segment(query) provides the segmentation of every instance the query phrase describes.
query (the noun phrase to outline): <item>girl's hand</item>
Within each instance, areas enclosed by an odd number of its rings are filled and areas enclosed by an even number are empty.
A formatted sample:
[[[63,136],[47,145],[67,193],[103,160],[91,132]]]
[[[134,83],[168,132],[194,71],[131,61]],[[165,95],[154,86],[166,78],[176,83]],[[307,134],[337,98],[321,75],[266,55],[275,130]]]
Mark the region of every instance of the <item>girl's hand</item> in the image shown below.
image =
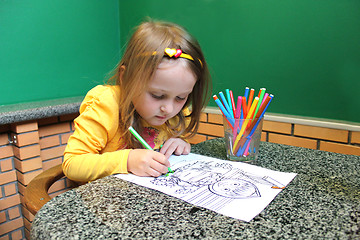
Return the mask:
[[[148,176],[157,177],[163,174],[168,172],[168,167],[170,167],[170,164],[167,158],[163,154],[151,150],[143,149],[135,149],[130,152],[128,158],[127,165],[128,171],[136,175],[141,176]]]
[[[189,154],[191,149],[191,145],[185,141],[179,138],[170,138],[165,142],[163,146],[160,150],[160,153],[163,153],[167,160],[172,154],[179,155],[185,155]]]

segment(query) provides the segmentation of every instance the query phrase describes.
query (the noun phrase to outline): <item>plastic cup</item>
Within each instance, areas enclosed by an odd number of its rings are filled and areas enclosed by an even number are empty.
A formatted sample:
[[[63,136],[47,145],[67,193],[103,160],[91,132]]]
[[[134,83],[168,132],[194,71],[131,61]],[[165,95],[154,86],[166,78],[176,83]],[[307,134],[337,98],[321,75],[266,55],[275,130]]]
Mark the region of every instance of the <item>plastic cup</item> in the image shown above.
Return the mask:
[[[229,118],[224,117],[223,121],[224,131],[225,145],[228,159],[234,161],[244,162],[252,164],[256,164],[258,157],[263,122],[263,118],[260,119],[256,118],[253,119]]]

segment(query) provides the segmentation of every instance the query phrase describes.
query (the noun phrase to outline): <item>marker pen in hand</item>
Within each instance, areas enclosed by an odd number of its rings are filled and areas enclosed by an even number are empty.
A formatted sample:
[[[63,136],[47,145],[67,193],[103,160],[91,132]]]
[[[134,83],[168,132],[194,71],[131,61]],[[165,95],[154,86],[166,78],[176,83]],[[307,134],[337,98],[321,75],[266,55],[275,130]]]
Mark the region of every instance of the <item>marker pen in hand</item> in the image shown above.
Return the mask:
[[[169,167],[168,166],[168,171],[167,175],[170,173],[174,173],[174,171]],[[163,143],[160,147],[160,150],[163,146]]]
[[[149,144],[142,138],[132,126],[131,126],[128,128],[129,130],[146,149],[153,150]],[[175,171],[172,171],[170,167],[168,167],[168,171],[167,175],[168,173],[172,173]],[[164,145],[161,145],[160,148],[161,150],[161,147]]]

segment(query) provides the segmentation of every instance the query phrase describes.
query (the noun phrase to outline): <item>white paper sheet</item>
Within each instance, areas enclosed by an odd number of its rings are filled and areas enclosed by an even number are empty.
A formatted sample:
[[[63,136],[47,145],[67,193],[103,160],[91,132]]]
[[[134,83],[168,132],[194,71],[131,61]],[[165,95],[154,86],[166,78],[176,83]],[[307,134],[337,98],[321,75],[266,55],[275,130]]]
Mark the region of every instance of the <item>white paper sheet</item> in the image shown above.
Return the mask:
[[[192,204],[209,209],[221,214],[238,219],[249,222],[265,208],[287,184],[289,184],[296,175],[295,173],[287,173],[275,171],[244,163],[222,160],[196,154],[188,154],[190,155],[171,156],[169,160],[174,173],[157,177],[139,177],[132,174],[119,174],[114,176],[149,188],[155,189],[164,193],[181,199]]]

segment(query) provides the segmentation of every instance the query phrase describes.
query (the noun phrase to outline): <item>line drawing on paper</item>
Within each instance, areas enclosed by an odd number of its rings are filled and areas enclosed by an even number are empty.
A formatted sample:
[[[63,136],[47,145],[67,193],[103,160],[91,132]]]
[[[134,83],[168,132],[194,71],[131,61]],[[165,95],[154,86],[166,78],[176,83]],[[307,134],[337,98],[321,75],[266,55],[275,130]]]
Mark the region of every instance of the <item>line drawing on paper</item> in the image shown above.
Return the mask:
[[[122,179],[148,188],[153,189],[185,201],[191,204],[211,210],[223,215],[249,222],[267,206],[292,180],[297,174],[276,171],[257,166],[214,158],[197,154],[191,153],[187,155],[173,156],[169,158],[173,172],[156,178],[152,177],[141,177],[131,174],[117,174],[116,176]]]
[[[258,185],[260,184],[277,189],[281,189],[285,186],[269,176],[259,176],[246,172],[239,168],[235,167],[229,163],[221,163],[212,161],[196,160],[189,161],[180,161],[172,166],[174,173],[167,176],[163,175],[150,181],[152,184],[172,189],[174,194],[188,201],[200,206],[210,207],[215,210],[219,210],[227,204],[234,200],[239,199],[260,198],[261,194]]]

